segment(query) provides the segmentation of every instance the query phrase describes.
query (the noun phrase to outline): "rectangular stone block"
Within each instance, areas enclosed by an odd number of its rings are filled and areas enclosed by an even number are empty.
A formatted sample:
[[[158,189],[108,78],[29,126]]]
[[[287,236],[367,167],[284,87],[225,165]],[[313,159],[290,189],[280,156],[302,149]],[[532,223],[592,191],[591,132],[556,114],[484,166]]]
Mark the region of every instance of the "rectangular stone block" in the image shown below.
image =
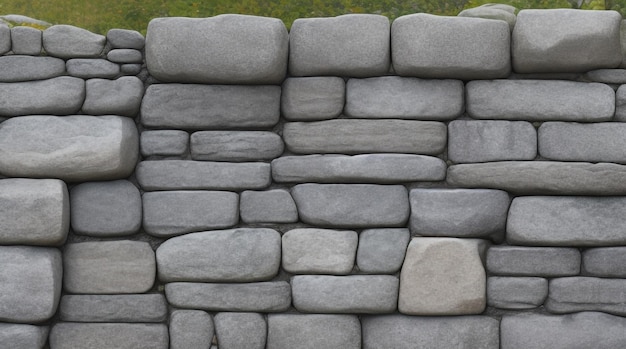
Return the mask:
[[[355,231],[306,228],[288,230],[282,237],[282,266],[285,271],[295,274],[326,274],[343,275],[348,274],[353,270],[358,242],[358,236]]]
[[[15,116],[41,114],[60,115],[68,115],[77,113],[80,109],[85,98],[85,82],[81,79],[65,76],[45,80],[21,82],[4,83],[0,83],[0,116],[6,116],[11,117]]]
[[[245,191],[241,193],[239,208],[241,220],[246,223],[294,223],[298,221],[298,214],[296,204],[288,190],[280,189],[275,190],[261,191]]]
[[[401,267],[405,257],[406,249],[410,240],[410,233],[408,229],[402,228],[383,228],[379,229],[368,229],[361,232],[357,251],[357,263],[359,271],[371,274],[392,274],[398,272]]]
[[[354,315],[296,314],[272,314],[268,316],[268,328],[267,349],[282,349],[286,348],[295,349],[313,349],[326,348],[361,349],[361,325],[358,318]]]
[[[626,132],[626,124],[618,123],[601,123],[587,124],[556,122],[547,122],[542,124],[538,131],[539,147],[539,153],[543,158],[561,161],[577,161],[600,162],[626,163],[626,155],[623,150],[626,146],[626,140],[623,136]]]
[[[178,130],[144,130],[140,136],[140,147],[141,153],[144,157],[157,156],[182,156],[189,151],[189,135],[187,132]]]
[[[580,252],[575,248],[541,247],[499,246],[492,246],[487,250],[486,266],[489,273],[496,275],[554,277],[576,275],[580,272],[580,263],[581,259]]]
[[[49,329],[47,326],[37,326],[22,324],[0,323],[0,343],[7,348],[14,349],[42,349],[47,342]]]
[[[166,320],[168,310],[166,301],[164,296],[160,294],[132,294],[130,295],[64,295],[61,300],[59,308],[60,317],[62,321],[75,322],[110,322],[141,323],[162,322]]]
[[[624,290],[626,287],[626,280],[589,277],[564,277],[550,280],[548,297],[545,304],[545,308],[550,312],[559,314],[586,311],[599,311],[620,316],[626,315],[626,294]]]
[[[280,136],[274,132],[258,131],[200,131],[192,134],[190,138],[192,159],[197,160],[222,161],[239,162],[248,161],[271,160],[280,156],[283,152],[284,147],[283,142]]]
[[[170,349],[206,348],[210,348],[214,335],[214,324],[211,315],[201,310],[175,310],[171,312],[169,320]]]
[[[593,276],[615,278],[626,278],[626,247],[620,247],[593,248],[584,250],[582,254],[582,274]]]
[[[287,120],[294,121],[305,121],[322,120],[335,118],[340,115],[344,108],[345,96],[345,83],[343,79],[339,77],[290,77],[285,80],[282,86],[281,109],[282,114]]]
[[[265,349],[267,334],[267,323],[264,315],[257,313],[229,312],[223,312],[215,315],[214,319],[215,325],[215,335],[220,346],[224,349],[234,349],[238,348],[257,349]]]
[[[83,323],[59,322],[53,326],[50,335],[50,349],[102,348],[131,349],[167,349],[169,346],[168,326],[164,324],[140,324],[118,323]]]
[[[488,305],[496,308],[513,310],[532,309],[542,305],[548,294],[548,280],[536,277],[489,277],[487,280],[487,301]]]

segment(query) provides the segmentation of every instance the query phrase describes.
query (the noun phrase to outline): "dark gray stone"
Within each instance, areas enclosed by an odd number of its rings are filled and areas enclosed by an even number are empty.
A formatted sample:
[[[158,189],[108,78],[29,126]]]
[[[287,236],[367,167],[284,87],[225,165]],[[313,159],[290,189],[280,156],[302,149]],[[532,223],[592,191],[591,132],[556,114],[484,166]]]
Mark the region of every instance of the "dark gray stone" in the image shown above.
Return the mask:
[[[139,75],[142,70],[142,65],[140,64],[121,64],[120,67],[120,72],[125,75]]]
[[[39,114],[66,115],[78,112],[85,98],[85,84],[83,80],[71,77],[62,76],[46,80],[14,83],[0,83],[0,115],[9,117],[22,115]]]
[[[626,140],[623,136],[626,131],[626,124],[618,123],[603,123],[585,124],[558,122],[547,122],[542,124],[538,131],[539,147],[539,153],[543,158],[562,161],[612,162],[626,164],[626,155],[623,151],[626,146]]]
[[[515,26],[516,20],[516,15],[517,9],[511,5],[494,3],[489,3],[477,7],[466,9],[460,12],[457,16],[462,17],[469,17],[489,19],[500,20],[506,21],[509,25],[511,32]]]
[[[295,202],[288,191],[280,189],[275,190],[261,191],[245,191],[240,194],[240,204],[239,208],[242,221],[246,223],[294,223],[298,221],[298,214]]]
[[[49,329],[47,326],[37,326],[22,324],[0,323],[0,343],[8,349],[42,349],[47,341]]]
[[[391,274],[399,271],[404,260],[405,254],[410,238],[410,233],[408,229],[400,228],[394,229],[388,228],[386,229],[370,229],[362,231],[359,238],[356,260],[358,268],[362,272],[374,274]]]
[[[38,57],[18,55],[0,56],[0,82],[14,82],[38,80],[43,80],[58,77],[65,73],[65,63],[62,59],[51,57]],[[26,27],[15,27],[18,28],[28,28]]]
[[[626,278],[626,247],[609,247],[605,248],[595,248],[584,250],[582,253],[582,274],[586,275],[602,277],[622,278]]]
[[[214,325],[211,316],[206,312],[199,310],[176,310],[171,313],[169,323],[170,349],[179,349],[200,348],[205,349],[210,347],[214,334]]]
[[[497,308],[515,310],[532,309],[542,305],[548,294],[548,280],[537,277],[489,277],[487,280],[487,299],[488,305]]]
[[[493,246],[488,249],[486,261],[486,267],[489,273],[497,275],[554,277],[576,275],[580,272],[580,263],[581,259],[580,252],[575,248],[535,247],[503,246]]]
[[[134,294],[130,295],[64,295],[61,300],[59,308],[60,319],[63,321],[80,322],[116,322],[133,323],[137,322],[141,323],[162,322],[167,318],[167,303],[165,297],[160,294]]]
[[[107,54],[107,59],[112,62],[117,63],[123,64],[132,63],[143,63],[143,55],[140,50],[132,49],[111,49]]]
[[[127,76],[121,77],[115,80],[95,79],[91,79],[86,82],[86,98],[81,110],[86,114],[99,115],[104,115],[109,114],[134,117],[138,114],[144,91],[143,83],[139,78]]]
[[[214,318],[216,335],[220,349],[237,349],[241,348],[256,349],[265,349],[267,333],[267,325],[263,315],[256,313],[224,313],[217,313]]]
[[[270,160],[278,157],[283,153],[284,147],[283,142],[280,136],[274,132],[258,131],[200,131],[192,133],[190,138],[192,159],[197,160],[222,161],[238,162],[247,161]]]
[[[145,39],[141,33],[137,31],[132,30],[120,29],[112,29],[107,32],[106,37],[110,45],[114,48],[120,48],[135,49],[140,50],[144,48],[145,43]]]
[[[28,55],[37,56],[41,54],[42,50],[42,31],[38,29],[26,26],[19,26],[11,28],[11,51],[17,55]]]
[[[596,70],[589,71],[583,75],[584,79],[595,82],[598,82],[608,84],[626,84],[626,69],[598,69]]]
[[[308,121],[330,119],[335,118],[340,115],[344,108],[345,94],[345,83],[343,79],[338,77],[290,77],[285,80],[282,86],[281,111],[283,115],[287,120],[294,121]]]
[[[103,50],[106,42],[106,37],[88,31],[84,29],[69,25],[54,25],[43,31],[43,46],[47,54],[51,56],[63,58],[72,58],[87,57],[85,58],[99,57]]]
[[[343,231],[309,228],[304,228],[300,229],[294,229],[285,233],[282,238],[282,267],[288,272],[296,274],[334,274],[338,275],[349,274],[352,270],[354,265],[358,242],[358,236],[356,232],[352,231]]]
[[[361,349],[361,326],[359,320],[356,316],[348,315],[334,315],[312,314],[308,315],[294,314],[273,314],[268,316],[268,328],[267,349],[285,349],[283,348],[298,349],[338,348],[347,349]]]
[[[545,308],[550,312],[559,314],[586,311],[599,311],[616,315],[622,316],[626,315],[626,294],[624,290],[626,287],[626,280],[620,279],[612,279],[589,277],[564,277],[550,280],[548,297],[545,304]]]
[[[169,345],[168,325],[160,324],[139,324],[117,323],[68,323],[61,322],[53,325],[50,335],[50,349],[102,348],[131,349],[167,349]]]
[[[71,59],[66,62],[66,69],[69,75],[83,79],[98,78],[103,78],[108,79],[115,78],[120,72],[120,67],[119,65],[104,59]]]
[[[153,131],[145,131],[141,132],[140,143],[141,154],[145,157],[156,156],[182,156],[189,150],[189,135],[187,132],[178,130],[155,130]]]
[[[0,24],[0,54],[4,54],[10,51],[11,49],[11,30],[8,25],[7,25],[3,22],[1,23]]]

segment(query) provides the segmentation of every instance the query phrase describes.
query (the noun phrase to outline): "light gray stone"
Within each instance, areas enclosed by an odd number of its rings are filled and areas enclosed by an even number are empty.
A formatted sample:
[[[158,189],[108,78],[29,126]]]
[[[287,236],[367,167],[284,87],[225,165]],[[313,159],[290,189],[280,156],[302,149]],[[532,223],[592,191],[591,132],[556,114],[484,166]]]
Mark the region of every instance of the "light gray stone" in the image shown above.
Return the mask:
[[[191,348],[206,349],[210,347],[214,334],[214,325],[211,316],[206,312],[199,310],[175,310],[170,314],[169,325],[170,349],[189,349]]]
[[[4,22],[0,25],[0,54],[4,54],[10,51],[11,49],[11,30],[8,25],[5,25]]]
[[[487,301],[488,305],[497,308],[514,310],[531,309],[541,306],[548,295],[548,280],[537,277],[489,277],[487,281]]]
[[[280,189],[275,190],[261,191],[245,191],[240,194],[240,207],[239,205],[241,220],[245,223],[294,223],[298,221],[298,214],[295,202],[288,191]]]
[[[538,247],[502,246],[491,246],[487,252],[486,265],[489,273],[497,275],[522,276],[531,276],[554,277],[576,275],[580,272],[581,255],[577,248]]]
[[[283,348],[298,349],[336,348],[349,349],[361,349],[361,327],[358,317],[351,315],[335,315],[313,314],[308,315],[294,314],[273,314],[268,316],[268,328],[267,349],[285,349]]]
[[[85,83],[80,79],[63,76],[46,80],[12,83],[0,83],[0,115],[9,117],[22,115],[39,114],[66,115],[78,112],[85,98]]]
[[[61,300],[59,307],[60,318],[62,321],[81,322],[109,322],[140,323],[163,322],[167,317],[167,303],[165,297],[160,294],[134,294],[130,295],[64,295]]]
[[[37,56],[41,54],[42,48],[42,31],[38,29],[26,26],[17,26],[12,28],[11,29],[11,51],[17,55],[30,55]]]
[[[267,333],[267,325],[263,315],[256,313],[228,313],[224,312],[216,314],[214,318],[216,335],[220,349],[237,349],[241,348],[256,349],[265,349]]]
[[[231,227],[237,224],[239,220],[239,197],[237,193],[222,191],[161,191],[143,193],[143,227],[147,234],[158,237],[168,237],[205,230]]]
[[[111,49],[107,54],[107,59],[112,62],[117,63],[123,64],[130,63],[143,63],[143,55],[140,50],[132,49]]]
[[[266,312],[284,312],[291,306],[291,288],[288,282],[282,281],[274,282],[246,283],[231,284],[225,283],[214,284],[210,283],[199,283],[181,282],[169,283],[164,287],[169,304],[177,307],[199,309],[210,311]]]
[[[277,231],[265,228],[239,228],[235,229],[193,233],[171,238],[160,245],[156,252],[159,280],[166,282],[184,281],[197,282],[248,282],[269,280],[276,275],[280,266],[281,252],[281,237]]]
[[[626,84],[626,69],[596,69],[598,70],[593,70],[586,73],[583,76],[586,80],[608,84]]]
[[[626,124],[618,123],[603,123],[585,124],[558,122],[547,122],[542,124],[538,131],[539,147],[539,153],[543,158],[562,161],[612,162],[626,164],[626,156],[623,151],[626,146],[626,140],[623,136],[626,131]]]
[[[362,272],[374,274],[390,274],[395,273],[400,270],[405,257],[405,253],[410,239],[410,233],[408,229],[402,228],[393,229],[389,228],[385,229],[370,229],[362,231],[359,238],[356,260],[359,270]]]
[[[0,342],[5,348],[18,349],[42,349],[47,341],[49,329],[47,326],[37,326],[22,324],[0,323]]]
[[[299,184],[292,188],[291,192],[298,208],[300,218],[303,222],[317,226],[340,227],[386,227],[403,226],[409,218],[409,208],[408,193],[405,187],[398,185],[339,184]]]
[[[229,14],[206,18],[155,18],[148,23],[146,46],[146,62],[151,75],[160,80],[170,82],[228,84],[280,84],[286,75],[289,43],[289,37],[286,27],[281,20],[274,18]]]
[[[132,235],[140,230],[142,218],[142,209],[141,194],[135,185],[125,179],[107,182],[94,182],[82,183],[72,188],[70,194],[72,230],[77,234],[103,237]]]
[[[127,76],[121,77],[115,80],[95,79],[86,80],[86,98],[81,110],[86,114],[97,115],[102,115],[109,114],[134,117],[138,114],[144,91],[143,83],[139,78]]]
[[[309,228],[304,228],[300,229],[294,229],[287,232],[282,236],[282,265],[283,269],[290,273],[299,274],[334,274],[338,275],[349,274],[353,269],[358,242],[358,236],[356,232]]]
[[[390,66],[390,26],[389,19],[383,15],[363,14],[350,14],[331,18],[300,18],[295,20],[291,27],[289,39],[289,71],[291,76],[305,76],[328,75],[362,77],[385,75],[388,71]]]
[[[143,293],[151,289],[154,283],[156,271],[155,253],[147,242],[121,240],[123,241],[96,241],[67,244],[64,251],[64,290],[70,293],[89,294],[112,294]]]
[[[581,268],[584,275],[603,277],[622,278],[626,278],[626,247],[608,247],[606,248],[594,248],[583,251],[582,256],[582,263]]]
[[[90,32],[84,29],[69,25],[54,25],[43,31],[43,46],[47,54],[51,56],[63,58],[78,58],[83,57],[88,58],[99,57],[103,50],[106,42],[106,37],[101,35]]]
[[[36,245],[59,245],[64,243],[69,231],[70,206],[69,201],[69,196],[66,185],[63,181],[52,179],[33,179],[9,178],[0,180],[0,244]]]
[[[551,10],[523,10],[518,13],[515,27],[512,33],[512,59],[514,71],[520,73],[555,72],[583,72],[599,68],[614,68],[620,65],[622,59],[620,41],[620,25],[622,18],[617,11],[584,11],[568,9],[553,9]]]
[[[178,130],[156,130],[152,131],[146,130],[141,132],[140,143],[141,154],[145,157],[156,156],[181,156],[188,152],[189,146],[189,135],[187,132]]]
[[[447,131],[444,123],[432,121],[394,120],[338,119],[306,123],[302,122],[293,122],[284,124],[283,139],[289,151],[301,154],[328,153],[358,154],[363,153],[404,153],[434,155],[442,153],[446,145]]]
[[[566,81],[530,80],[484,80],[468,82],[466,86],[467,96],[467,112],[472,118],[481,119],[505,119],[512,120],[545,121],[553,120],[560,121],[570,121],[595,122],[611,120],[615,112],[615,93],[612,88],[604,84],[596,83]]]
[[[344,108],[345,94],[345,83],[343,79],[339,77],[290,77],[285,80],[282,86],[281,111],[283,115],[287,120],[294,121],[308,121],[330,119],[335,118],[340,115]]]
[[[85,79],[96,78],[103,78],[108,79],[115,78],[120,72],[120,67],[119,65],[104,59],[71,59],[66,62],[66,69],[69,75],[76,77]]]
[[[139,75],[142,70],[142,65],[140,64],[121,64],[120,67],[120,72],[125,75]]]
[[[192,133],[190,138],[192,159],[197,160],[222,161],[238,162],[247,161],[270,160],[278,157],[283,153],[284,147],[282,139],[279,135],[273,132],[265,131],[200,131]]]
[[[548,297],[545,304],[545,308],[550,312],[559,314],[586,311],[599,311],[616,315],[622,316],[626,315],[626,293],[623,291],[626,286],[626,280],[589,277],[565,277],[550,280]]]
[[[510,54],[510,29],[506,22],[477,18],[436,16],[423,13],[402,16],[395,19],[391,28],[392,54],[393,67],[396,73],[401,76],[411,76],[440,79],[447,78],[467,80],[474,79],[491,79],[507,77],[511,71]]]
[[[106,37],[110,45],[114,48],[120,48],[135,49],[140,50],[144,48],[145,43],[145,39],[141,33],[137,31],[133,30],[119,29],[112,29],[107,32]]]
[[[131,119],[117,116],[92,116],[80,115],[60,117],[35,115],[11,118],[0,125],[0,173],[14,177],[30,177],[57,178],[68,181],[110,180],[128,177],[133,171],[138,157],[138,138],[136,125]]]
[[[626,85],[622,85],[617,89],[616,94],[616,100],[615,121],[624,122],[626,121]]]
[[[457,16],[462,17],[471,17],[488,19],[501,20],[506,21],[509,27],[512,32],[516,22],[516,13],[517,9],[511,5],[503,4],[495,4],[485,4],[477,7],[466,9],[460,12]]]
[[[37,57],[20,55],[0,56],[0,82],[14,82],[38,80],[43,80],[58,77],[65,73],[65,63],[62,59],[51,57]],[[62,81],[70,81],[67,78]],[[16,27],[19,28],[27,28],[25,27]],[[41,83],[37,85],[41,86]]]
[[[272,127],[278,122],[280,114],[280,100],[281,88],[277,86],[242,86],[179,84],[155,84],[147,88],[141,107],[142,123],[148,127],[165,127],[191,129],[212,129],[255,128]]]
[[[61,322],[53,325],[50,335],[50,349],[100,348],[133,349],[167,349],[169,345],[168,325],[160,324],[139,324],[117,323],[81,323]]]

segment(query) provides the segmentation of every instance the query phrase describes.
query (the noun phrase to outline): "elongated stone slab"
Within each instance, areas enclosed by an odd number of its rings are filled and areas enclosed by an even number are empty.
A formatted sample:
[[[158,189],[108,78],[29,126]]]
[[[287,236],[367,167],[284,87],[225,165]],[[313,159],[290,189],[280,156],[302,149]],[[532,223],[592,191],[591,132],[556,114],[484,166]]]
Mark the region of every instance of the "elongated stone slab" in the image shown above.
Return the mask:
[[[525,309],[532,309],[542,305],[548,294],[548,280],[536,277],[489,277],[487,281],[487,299],[488,305],[497,308],[514,310]]]
[[[565,277],[550,280],[548,297],[545,304],[545,308],[549,311],[557,314],[578,312],[583,311],[599,311],[616,315],[622,316],[626,315],[626,293],[623,291],[626,286],[626,280],[589,277]]]
[[[47,341],[49,329],[47,326],[36,326],[24,324],[0,323],[0,341],[6,348],[17,349],[42,349]]]
[[[54,325],[50,334],[50,347],[56,349],[95,348],[138,349],[167,349],[169,345],[168,325],[160,324],[140,324],[118,323],[83,323],[61,322]]]
[[[306,228],[294,229],[285,233],[282,238],[282,266],[287,272],[297,274],[332,274],[339,275],[348,274],[353,270],[358,242],[358,234],[354,231],[343,231],[322,229]]]
[[[39,80],[43,80],[57,77],[65,74],[65,63],[62,59],[51,57],[37,57],[29,56],[14,55],[10,56],[4,56],[0,57],[0,82],[13,82]]]
[[[343,110],[345,101],[345,83],[343,79],[339,77],[290,77],[285,80],[282,86],[281,107],[281,112],[286,119],[292,121],[299,121],[332,119],[340,115]]]
[[[617,247],[595,248],[585,250],[582,255],[582,274],[601,277],[626,278],[626,247],[621,246]]]
[[[94,115],[105,115],[110,114],[123,116],[134,117],[138,115],[144,92],[144,87],[143,83],[139,78],[132,76],[124,76],[115,80],[99,79],[91,79],[86,81],[86,97],[82,109],[83,113]]]
[[[187,132],[179,130],[154,130],[148,131],[144,130],[141,134],[140,139],[140,149],[141,153],[144,157],[159,156],[176,156],[180,157],[187,153],[189,148],[189,135]]]
[[[81,28],[69,25],[54,25],[43,31],[42,43],[46,53],[52,56],[63,58],[92,57],[98,57],[103,50],[106,42],[106,37],[102,35],[96,34]]]
[[[272,314],[268,316],[268,328],[267,349],[285,349],[283,348],[298,349],[334,348],[351,349],[361,349],[361,326],[358,318],[354,315],[298,314]]]
[[[488,272],[495,275],[555,277],[577,275],[580,271],[581,256],[578,248],[540,247],[502,246],[493,246],[488,249],[486,263]]]
[[[85,83],[82,79],[72,77],[62,76],[46,80],[22,82],[0,83],[0,116],[14,116],[38,114],[67,115],[77,113],[80,109],[86,96]]]
[[[272,132],[258,131],[200,131],[192,134],[190,138],[192,159],[197,160],[222,161],[238,162],[243,161],[271,160],[280,156],[283,152],[284,146],[281,137],[277,134]]]
[[[547,122],[542,124],[538,131],[539,147],[539,152],[542,157],[553,160],[566,161],[610,162],[621,163],[626,163],[626,155],[623,150],[626,146],[626,140],[623,136],[626,132],[626,124],[620,123],[601,123],[587,124],[556,122]]]
[[[134,294],[130,295],[66,295],[62,297],[59,308],[60,317],[62,321],[81,322],[121,322],[128,323],[139,322],[137,323],[163,322],[167,316],[167,303],[164,296],[160,294]]]

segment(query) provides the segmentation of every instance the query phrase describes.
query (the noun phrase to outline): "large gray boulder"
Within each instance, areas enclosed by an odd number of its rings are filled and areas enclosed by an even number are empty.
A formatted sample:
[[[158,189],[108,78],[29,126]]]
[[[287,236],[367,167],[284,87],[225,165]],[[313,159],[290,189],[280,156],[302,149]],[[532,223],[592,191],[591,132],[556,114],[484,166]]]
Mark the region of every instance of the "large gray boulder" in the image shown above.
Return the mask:
[[[237,349],[241,348],[252,349],[265,349],[267,333],[267,324],[263,315],[256,313],[247,313],[223,312],[215,315],[214,319],[215,327],[215,332],[220,349]]]
[[[582,261],[581,270],[583,275],[588,275],[601,277],[622,278],[626,278],[626,247],[621,246],[617,247],[595,248],[584,250],[582,256]]]
[[[308,315],[296,314],[273,314],[268,316],[268,328],[267,349],[282,349],[286,348],[295,349],[313,349],[326,348],[361,349],[361,325],[358,318],[353,315],[335,315],[313,314]]]
[[[62,76],[46,80],[21,82],[17,83],[0,83],[0,116],[15,116],[37,114],[68,115],[79,111],[85,98],[85,85],[84,80],[66,76]]]
[[[169,324],[170,349],[206,348],[210,348],[214,335],[214,325],[211,315],[201,310],[175,310],[170,313]]]
[[[62,59],[51,57],[39,57],[16,55],[10,56],[4,56],[0,57],[0,82],[14,82],[38,80],[42,80],[54,78],[65,74],[65,63]]]
[[[103,50],[106,42],[106,37],[102,35],[96,34],[84,29],[69,25],[54,25],[43,31],[43,47],[48,55],[65,59],[69,58],[90,57],[99,57]]]
[[[140,349],[167,349],[169,346],[168,326],[164,324],[140,324],[118,323],[82,323],[60,322],[53,325],[50,335],[50,347],[56,349],[95,348]]]
[[[139,323],[162,322],[166,320],[168,309],[166,299],[162,294],[132,294],[130,295],[64,295],[61,300],[59,307],[60,318],[62,321],[75,322],[110,322]]]
[[[47,326],[38,326],[23,324],[0,323],[0,341],[6,348],[17,349],[42,349],[47,342],[49,329]]]
[[[406,249],[410,240],[410,233],[408,229],[402,228],[383,228],[379,229],[371,229],[363,230],[359,236],[359,241],[356,259],[358,270],[365,273],[374,274],[392,274],[397,272],[401,267],[405,257]]]
[[[285,271],[295,274],[331,274],[340,275],[349,274],[353,269],[358,242],[358,234],[354,231],[343,231],[323,229],[307,228],[294,229],[283,234],[282,241],[282,266]]]
[[[487,271],[493,275],[555,277],[576,275],[580,273],[581,256],[579,250],[575,248],[543,247],[499,246],[491,246],[487,252],[486,263]]]
[[[279,135],[273,132],[265,131],[200,131],[192,133],[190,138],[191,154],[192,159],[197,160],[240,162],[248,161],[271,160],[278,157],[283,153],[284,147],[283,141]]]
[[[503,309],[516,310],[531,309],[536,308],[542,305],[548,294],[548,280],[543,278],[535,277],[495,277],[488,277],[487,284],[487,302],[489,306]]]
[[[136,77],[126,76],[128,77],[121,77],[115,80],[99,79],[91,79],[86,81],[86,97],[82,109],[83,113],[94,115],[104,115],[108,114],[132,117],[134,117],[138,114],[144,92],[144,86],[142,81]]]
[[[564,277],[550,280],[548,297],[545,304],[545,308],[550,312],[559,314],[586,311],[599,311],[616,315],[622,316],[626,315],[626,295],[623,291],[626,286],[626,280],[620,279],[597,278],[593,277]]]
[[[294,121],[308,121],[330,119],[334,118],[340,115],[344,108],[345,96],[345,83],[343,79],[339,77],[290,77],[284,81],[282,86],[281,109],[282,114],[287,120]]]

